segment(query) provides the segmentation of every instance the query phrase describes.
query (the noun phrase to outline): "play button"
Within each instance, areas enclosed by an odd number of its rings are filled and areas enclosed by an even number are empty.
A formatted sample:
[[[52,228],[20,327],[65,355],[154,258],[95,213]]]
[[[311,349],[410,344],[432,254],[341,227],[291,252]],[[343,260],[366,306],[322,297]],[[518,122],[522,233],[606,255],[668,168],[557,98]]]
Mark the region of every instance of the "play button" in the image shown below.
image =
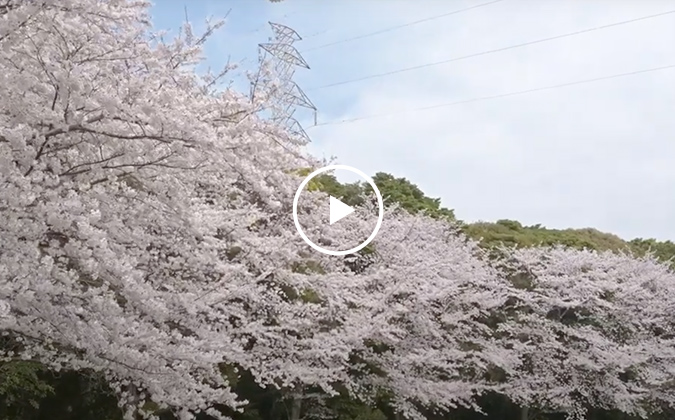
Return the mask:
[[[384,215],[383,200],[380,192],[373,180],[360,170],[346,165],[330,165],[314,171],[305,178],[297,190],[293,202],[293,217],[296,228],[302,239],[310,246],[317,251],[331,256],[342,256],[357,253],[365,247],[375,238],[382,224]],[[376,222],[371,209],[366,212],[366,217],[372,224],[361,225],[357,238],[360,240],[362,233],[364,238],[372,228],[372,233],[359,245],[343,250],[325,249],[309,239],[302,226],[298,217],[298,203],[302,192],[312,179],[320,174],[335,170],[345,170],[356,174],[368,183],[376,195],[378,204],[378,214]],[[329,212],[328,226],[315,222],[308,227],[312,233],[329,229],[342,229],[342,232],[354,232],[351,230],[355,225],[349,224],[363,222],[364,209],[359,207],[359,211],[355,208],[348,205],[333,196],[328,196]],[[342,219],[346,219],[334,228],[330,227]],[[358,213],[350,218],[344,218],[354,213]],[[365,225],[367,230],[362,230]]]
[[[329,214],[329,222],[331,225],[345,217],[354,212],[354,208],[345,204],[339,200],[332,196],[329,196],[329,203],[330,207]]]

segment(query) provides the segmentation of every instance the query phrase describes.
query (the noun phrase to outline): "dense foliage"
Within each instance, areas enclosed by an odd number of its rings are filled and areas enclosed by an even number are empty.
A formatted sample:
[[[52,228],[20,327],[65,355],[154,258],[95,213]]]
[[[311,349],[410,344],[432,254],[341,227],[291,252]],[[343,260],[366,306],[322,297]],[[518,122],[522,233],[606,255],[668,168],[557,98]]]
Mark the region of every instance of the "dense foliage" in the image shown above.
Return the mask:
[[[195,35],[187,23],[178,38],[168,42],[148,28],[147,2],[127,0],[6,0],[0,3],[0,260],[0,417],[8,419],[194,419],[297,419],[472,418],[486,414],[495,419],[540,414],[578,419],[593,416],[672,418],[675,405],[675,274],[661,261],[672,256],[673,244],[641,240],[629,242],[593,231],[553,231],[502,220],[494,224],[465,224],[407,180],[382,173],[373,177],[388,202],[384,223],[375,242],[357,255],[339,258],[316,254],[296,234],[289,205],[304,172],[320,163],[306,153],[303,143],[261,115],[274,91],[261,91],[250,97],[218,85],[220,74],[196,75],[204,37]],[[306,223],[320,225],[328,192],[360,208],[325,237],[343,242],[364,237],[373,208],[372,196],[363,184],[341,184],[329,175],[313,181],[299,209]]]

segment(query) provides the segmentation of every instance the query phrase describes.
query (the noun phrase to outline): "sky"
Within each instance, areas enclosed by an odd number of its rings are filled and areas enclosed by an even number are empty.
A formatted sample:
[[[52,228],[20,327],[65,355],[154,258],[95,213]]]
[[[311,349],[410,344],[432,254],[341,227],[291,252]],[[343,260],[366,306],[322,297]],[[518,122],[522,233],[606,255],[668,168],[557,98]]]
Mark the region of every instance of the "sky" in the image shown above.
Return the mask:
[[[318,157],[337,157],[336,163],[353,166],[369,174],[384,172],[409,179],[431,197],[440,197],[443,205],[454,210],[458,218],[467,222],[512,219],[527,225],[539,224],[552,228],[594,228],[630,239],[638,237],[675,240],[675,68],[604,79],[609,76],[675,65],[675,13],[496,52],[489,51],[675,10],[675,0],[579,0],[557,1],[515,0],[287,0],[275,3],[264,0],[155,0],[152,12],[154,29],[176,30],[187,16],[197,30],[207,17],[226,18],[225,26],[205,45],[206,64],[218,69],[228,62],[241,64],[239,72],[257,66],[258,46],[272,36],[268,21],[291,26],[303,39],[294,44],[311,69],[298,68],[293,77],[318,109],[317,127],[310,111],[298,109],[297,114],[311,140],[310,151]],[[233,72],[234,87],[248,89],[242,75]],[[594,79],[598,81],[541,90],[548,87]],[[475,56],[438,65],[430,64],[470,55]]]

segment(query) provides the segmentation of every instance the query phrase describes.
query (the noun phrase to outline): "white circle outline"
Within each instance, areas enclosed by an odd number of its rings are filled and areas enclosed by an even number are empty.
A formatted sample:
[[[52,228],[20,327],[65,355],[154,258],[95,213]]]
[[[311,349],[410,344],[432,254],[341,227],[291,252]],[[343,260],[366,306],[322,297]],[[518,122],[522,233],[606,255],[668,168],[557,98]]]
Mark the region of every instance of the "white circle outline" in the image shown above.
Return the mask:
[[[369,244],[376,236],[382,224],[384,215],[383,200],[380,192],[372,179],[360,170],[346,165],[329,165],[316,170],[308,175],[299,186],[294,197],[293,204],[293,217],[296,228],[302,239],[315,250],[321,253],[333,256],[343,256],[355,253],[359,251]],[[311,179],[322,173],[332,170],[341,170],[349,171],[355,173],[366,180],[375,192],[378,200],[379,213],[377,222],[375,228],[369,237],[361,244],[353,248],[342,251],[334,251],[322,248],[315,244],[306,236],[301,227],[298,219],[297,208],[300,195],[302,191]]]

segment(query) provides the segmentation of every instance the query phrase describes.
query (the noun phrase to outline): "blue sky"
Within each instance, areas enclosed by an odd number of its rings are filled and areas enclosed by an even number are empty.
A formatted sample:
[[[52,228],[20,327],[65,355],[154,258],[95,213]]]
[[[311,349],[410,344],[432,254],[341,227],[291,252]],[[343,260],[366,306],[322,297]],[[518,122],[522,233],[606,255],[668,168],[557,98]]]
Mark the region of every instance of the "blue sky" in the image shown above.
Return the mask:
[[[186,4],[189,18],[198,30],[207,16],[228,17],[226,24],[205,48],[209,66],[220,67],[229,59],[251,70],[257,64],[257,45],[271,36],[268,20],[293,27],[304,39],[296,44],[312,70],[298,69],[294,78],[318,108],[320,124],[378,114],[393,116],[311,127],[310,113],[304,113],[303,124],[312,139],[310,150],[319,157],[337,156],[339,163],[354,166],[369,174],[382,170],[412,180],[431,196],[437,196],[464,221],[507,219],[558,228],[594,227],[626,238],[641,237],[675,239],[675,104],[675,68],[592,83],[420,111],[415,109],[675,64],[675,13],[655,18],[439,65],[327,88],[321,86],[440,61],[663,12],[675,9],[675,0],[570,0],[566,1],[506,0],[453,15],[442,15],[491,0],[286,0],[277,4],[262,0],[190,1],[156,0],[152,12],[156,29],[176,29],[184,19]],[[352,41],[346,39],[427,18],[435,19]],[[247,87],[240,77],[237,86]]]

